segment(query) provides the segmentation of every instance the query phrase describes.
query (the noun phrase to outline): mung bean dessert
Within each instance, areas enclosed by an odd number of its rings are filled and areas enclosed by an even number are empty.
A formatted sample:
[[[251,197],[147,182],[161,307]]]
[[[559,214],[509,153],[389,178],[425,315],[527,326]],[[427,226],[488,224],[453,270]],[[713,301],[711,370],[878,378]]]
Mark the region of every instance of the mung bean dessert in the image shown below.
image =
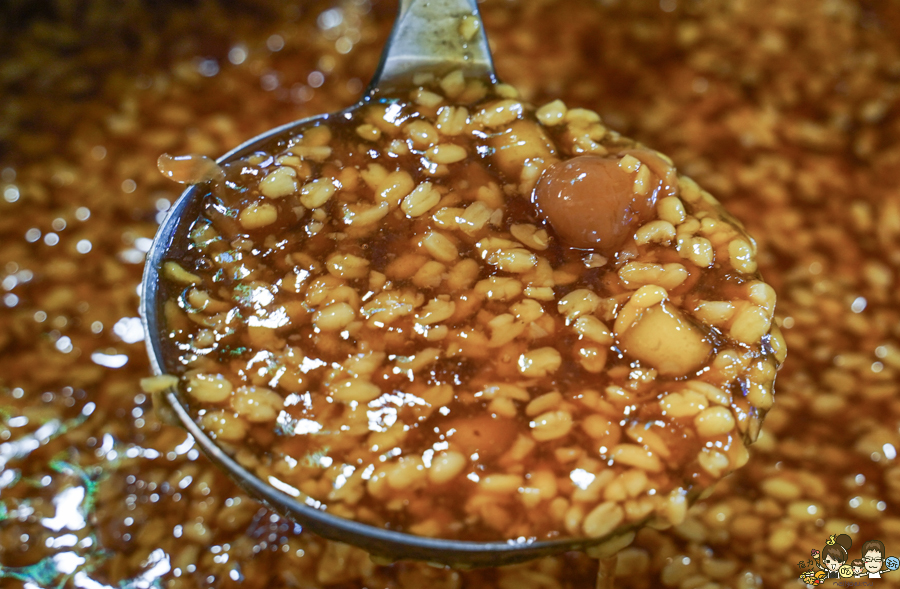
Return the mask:
[[[184,429],[160,422],[139,383],[150,371],[137,312],[143,257],[162,217],[182,190],[156,170],[160,153],[217,155],[273,127],[358,102],[394,20],[396,4],[376,0],[205,2],[61,0],[0,3],[0,372],[0,587],[6,588],[329,589],[582,589],[596,586],[597,562],[576,551],[515,566],[459,571],[409,561],[376,565],[364,551],[321,538],[259,505],[202,455]],[[842,0],[677,0],[487,0],[480,5],[500,78],[520,91],[524,118],[555,100],[599,113],[604,125],[672,157],[677,170],[714,194],[756,239],[758,269],[779,295],[775,318],[791,353],[778,373],[777,396],[746,463],[694,502],[682,523],[668,528],[643,526],[617,558],[616,587],[635,589],[795,588],[815,549],[821,551],[832,534],[852,537],[848,563],[870,539],[882,542],[889,556],[900,552],[900,297],[900,107],[900,14],[895,3]],[[473,156],[506,184],[515,184],[494,163]],[[527,212],[531,198],[503,194]],[[532,222],[553,237],[560,228],[541,225],[535,208]],[[879,580],[855,580],[891,586],[892,571]],[[533,417],[525,415],[518,426],[528,435]],[[557,332],[572,328],[557,314]],[[610,353],[606,372],[620,359]],[[559,313],[547,300],[544,314]]]
[[[434,80],[421,75],[414,89],[395,96],[376,96],[359,108],[273,140],[271,146],[219,168],[206,158],[162,156],[159,169],[176,180],[208,181],[202,215],[193,223],[183,255],[163,262],[166,333],[183,393],[200,425],[263,479],[313,505],[360,521],[422,535],[474,539],[604,537],[624,526],[678,524],[699,492],[743,464],[772,400],[775,375],[786,348],[773,319],[776,293],[758,276],[754,242],[708,193],[675,171],[669,158],[607,129],[595,112],[554,101],[535,109],[507,85],[488,86],[457,71]]]

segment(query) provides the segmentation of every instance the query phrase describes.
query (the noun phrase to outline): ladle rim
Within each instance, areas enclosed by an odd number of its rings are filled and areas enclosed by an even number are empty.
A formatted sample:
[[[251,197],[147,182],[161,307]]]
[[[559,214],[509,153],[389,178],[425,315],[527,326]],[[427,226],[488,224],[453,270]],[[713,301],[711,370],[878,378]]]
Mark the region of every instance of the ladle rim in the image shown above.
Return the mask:
[[[227,472],[237,484],[251,495],[284,516],[325,538],[355,545],[378,557],[390,560],[413,559],[460,567],[495,566],[520,562],[572,550],[582,550],[628,532],[633,528],[619,528],[611,536],[554,540],[471,541],[419,536],[409,533],[386,529],[338,516],[309,505],[264,481],[257,475],[243,467],[194,422],[181,400],[179,392],[171,387],[162,395],[182,426],[190,433],[203,452],[218,466]],[[188,229],[180,220],[185,209],[197,199],[202,198],[200,184],[186,189],[169,210],[156,235],[147,256],[141,285],[140,314],[152,371],[157,375],[166,374],[162,355],[159,289],[161,267],[179,229],[184,234]],[[346,111],[306,118],[270,130],[238,146],[216,160],[220,165],[249,154],[279,135],[333,116],[342,116]]]

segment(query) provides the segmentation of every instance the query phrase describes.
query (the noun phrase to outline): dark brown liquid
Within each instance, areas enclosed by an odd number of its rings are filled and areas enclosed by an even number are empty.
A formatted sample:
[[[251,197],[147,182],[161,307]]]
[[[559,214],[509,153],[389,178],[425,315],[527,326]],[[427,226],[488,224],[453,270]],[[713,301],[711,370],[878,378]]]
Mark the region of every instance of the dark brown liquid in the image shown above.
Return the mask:
[[[724,351],[777,366],[768,338],[746,344],[735,341],[725,326],[709,326],[690,316],[704,299],[743,301],[755,274],[735,273],[727,259],[727,235],[716,267],[702,268],[677,253],[675,241],[636,244],[637,229],[657,218],[657,199],[679,194],[675,174],[660,157],[617,137],[618,156],[574,156],[577,126],[541,127],[527,111],[512,122],[480,127],[480,111],[497,112],[503,100],[489,95],[467,104],[467,127],[447,135],[439,107],[418,105],[404,94],[375,100],[346,117],[332,117],[316,128],[284,134],[256,154],[224,166],[225,178],[204,198],[203,211],[176,262],[202,280],[189,287],[169,282],[169,338],[181,353],[169,369],[190,381],[193,371],[222,375],[235,386],[262,387],[284,401],[265,419],[240,410],[240,396],[207,402],[186,394],[199,421],[227,446],[234,444],[262,459],[259,476],[276,478],[343,515],[395,530],[474,540],[590,534],[564,522],[562,502],[601,473],[650,477],[634,495],[654,502],[681,488],[691,496],[735,466],[712,472],[698,462],[699,453],[712,444],[736,458],[768,407],[753,407],[737,378],[724,376],[714,359]],[[693,412],[671,416],[663,407],[663,398],[708,373],[714,389],[731,399],[741,425],[699,436]],[[682,275],[661,315],[640,311],[622,327],[615,321],[638,287],[619,277],[635,264],[675,266]],[[446,164],[409,129],[435,123],[440,147],[462,148],[464,156]],[[564,160],[551,164],[536,183],[537,209],[523,180],[527,163],[551,154]],[[558,489],[535,505],[522,501],[531,479],[551,472]],[[579,314],[606,330],[631,330],[598,343],[575,328]],[[462,469],[448,480],[430,475],[431,465],[447,452]],[[714,206],[685,194],[686,214],[719,219]],[[437,191],[433,203],[419,211],[409,198],[428,186]],[[506,492],[484,491],[491,476],[520,481]],[[621,452],[651,453],[647,475]],[[335,193],[315,206],[308,206],[317,182]],[[581,423],[589,416],[615,427],[602,435]],[[424,321],[432,304],[450,308],[437,322]],[[310,152],[309,140],[330,151],[326,157],[293,157]],[[526,409],[545,394],[559,397],[542,409]],[[373,121],[382,128],[379,140],[364,139]],[[585,297],[592,297],[591,309],[567,315]],[[324,319],[339,311],[348,316],[336,328]],[[287,173],[285,195],[268,183]],[[545,242],[532,242],[521,228],[543,232]],[[701,346],[695,360],[680,359],[689,346]],[[358,224],[357,219],[381,210],[376,223]],[[275,212],[261,221],[248,217],[266,208]],[[597,505],[599,495],[581,505],[585,515]],[[463,283],[452,278],[468,266],[473,270]],[[358,360],[372,365],[360,375],[354,367]],[[548,354],[555,357],[546,370],[538,367]],[[399,196],[387,196],[399,185],[407,186]],[[405,362],[427,358],[408,371]],[[496,387],[512,386],[519,392],[505,393]],[[513,285],[509,295],[490,294]],[[653,441],[644,446],[641,427]],[[438,234],[447,246],[428,241]],[[299,367],[289,358],[307,356]],[[323,146],[311,137],[330,137]],[[348,495],[344,484],[359,487]]]
[[[111,587],[156,575],[164,586],[259,589],[273,586],[503,589],[535,582],[572,588],[593,587],[597,565],[577,552],[516,567],[449,572],[410,562],[376,567],[363,552],[323,540],[264,510],[190,447],[182,430],[159,423],[137,381],[149,372],[143,343],[119,337],[137,316],[136,289],[142,274],[135,238],[152,239],[163,197],[173,202],[181,188],[160,176],[155,163],[160,153],[202,153],[214,157],[268,128],[352,104],[373,72],[396,7],[376,1],[368,13],[354,3],[289,5],[261,0],[249,4],[174,3],[89,5],[5,2],[0,15],[2,120],[0,136],[0,404],[9,413],[0,420],[3,443],[24,441],[47,420],[62,419],[69,430],[5,465],[2,500],[10,516],[0,522],[0,564],[23,576],[0,579],[4,587],[56,586],[66,575],[45,582],[55,555],[69,552],[86,559],[74,573]],[[678,167],[720,198],[760,243],[759,268],[776,289],[790,355],[778,378],[778,398],[748,465],[723,481],[689,513],[688,524],[676,530],[643,530],[621,557],[617,586],[639,589],[703,582],[747,589],[791,584],[832,533],[850,533],[854,560],[865,540],[880,539],[892,555],[900,544],[893,514],[897,512],[896,460],[883,453],[896,447],[897,316],[896,262],[897,111],[892,102],[900,15],[893,3],[751,2],[747,4],[631,2],[486,2],[482,5],[500,76],[539,104],[555,99],[598,110],[606,124],[674,157]],[[41,523],[58,515],[54,498],[79,487],[88,489],[85,528],[54,530]],[[203,60],[214,59],[220,71],[208,78],[197,71]],[[97,407],[88,418],[71,422],[90,401]],[[273,34],[286,43],[279,52],[266,47]],[[67,534],[94,541],[66,546]],[[57,460],[85,469],[86,479]],[[777,495],[773,482],[793,485]]]

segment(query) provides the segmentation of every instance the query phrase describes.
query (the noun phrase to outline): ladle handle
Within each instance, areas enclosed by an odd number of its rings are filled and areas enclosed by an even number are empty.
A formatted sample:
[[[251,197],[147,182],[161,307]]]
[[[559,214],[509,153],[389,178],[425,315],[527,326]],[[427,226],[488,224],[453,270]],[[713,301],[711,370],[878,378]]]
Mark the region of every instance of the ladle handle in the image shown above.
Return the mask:
[[[439,76],[460,68],[466,76],[484,78],[494,82],[495,74],[490,51],[476,0],[400,0],[397,18],[375,74],[369,86],[369,93],[410,86],[415,74],[432,72]]]

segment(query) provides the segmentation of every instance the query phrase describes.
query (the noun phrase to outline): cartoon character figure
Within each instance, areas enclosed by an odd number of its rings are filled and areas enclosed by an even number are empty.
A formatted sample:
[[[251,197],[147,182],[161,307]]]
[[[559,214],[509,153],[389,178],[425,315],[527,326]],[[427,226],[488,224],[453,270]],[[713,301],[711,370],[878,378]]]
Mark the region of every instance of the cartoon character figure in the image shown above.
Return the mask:
[[[825,579],[825,572],[821,571],[815,571],[810,570],[803,572],[799,578],[799,580],[806,584],[810,586],[816,586],[824,583]]]
[[[868,574],[868,578],[881,578],[881,574],[887,572],[892,572],[900,569],[900,560],[895,556],[885,557],[885,549],[884,545],[881,541],[872,539],[864,543],[862,547],[862,553],[865,570]]]
[[[865,562],[861,559],[854,559],[850,564],[852,568],[853,576],[855,578],[861,578],[865,574]]]
[[[881,574],[884,562],[885,550],[884,544],[878,540],[873,539],[865,542],[862,546],[861,550],[865,568],[868,573],[868,578],[881,578]]]
[[[827,579],[835,579],[842,578],[839,571],[841,566],[845,564],[848,558],[848,552],[852,544],[852,539],[846,534],[831,535],[822,551],[821,563],[816,561],[816,566],[824,572]],[[881,565],[881,561],[879,559],[879,569]],[[883,556],[883,544],[881,553]]]

